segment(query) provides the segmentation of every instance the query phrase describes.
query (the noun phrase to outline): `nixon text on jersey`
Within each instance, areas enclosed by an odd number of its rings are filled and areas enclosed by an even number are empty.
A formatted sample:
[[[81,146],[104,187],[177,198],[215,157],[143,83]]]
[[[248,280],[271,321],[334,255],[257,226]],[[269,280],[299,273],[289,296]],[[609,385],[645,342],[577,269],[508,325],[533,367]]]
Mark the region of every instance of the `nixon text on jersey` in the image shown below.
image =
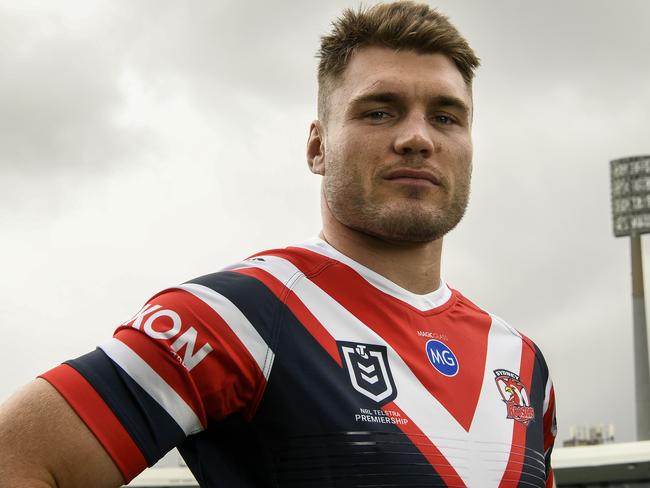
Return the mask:
[[[179,357],[180,352],[184,347],[184,353],[180,361],[189,372],[200,363],[213,349],[207,341],[195,352],[198,339],[197,330],[193,327],[185,327],[178,313],[170,309],[165,309],[158,305],[147,304],[131,319],[121,325],[125,326],[129,324],[137,330],[141,330],[152,338],[165,341],[175,339],[170,347],[175,356]]]

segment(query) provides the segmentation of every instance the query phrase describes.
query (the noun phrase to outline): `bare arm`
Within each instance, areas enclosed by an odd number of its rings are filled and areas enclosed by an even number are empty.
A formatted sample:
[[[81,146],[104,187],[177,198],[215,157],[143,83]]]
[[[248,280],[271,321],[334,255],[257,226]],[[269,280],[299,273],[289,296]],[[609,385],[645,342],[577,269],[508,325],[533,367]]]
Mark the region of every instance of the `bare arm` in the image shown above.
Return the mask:
[[[59,393],[45,380],[37,378],[0,406],[0,485],[5,486],[19,486],[23,488],[41,488],[52,487],[69,488],[84,487],[113,488],[123,485],[123,477],[113,462],[99,442]]]

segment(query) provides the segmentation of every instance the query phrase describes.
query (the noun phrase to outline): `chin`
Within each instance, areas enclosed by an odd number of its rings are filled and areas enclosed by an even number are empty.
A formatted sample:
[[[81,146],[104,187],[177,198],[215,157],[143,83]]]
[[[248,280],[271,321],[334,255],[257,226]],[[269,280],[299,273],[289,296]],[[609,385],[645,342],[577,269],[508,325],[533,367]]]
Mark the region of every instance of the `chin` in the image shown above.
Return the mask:
[[[406,199],[389,201],[364,199],[358,194],[354,194],[347,198],[326,198],[328,208],[334,218],[347,227],[367,235],[386,241],[419,244],[432,242],[440,239],[457,225],[463,217],[467,202],[467,198],[458,198],[442,203],[425,202],[419,199]],[[338,192],[331,192],[328,197],[336,196]]]
[[[364,233],[387,241],[409,243],[429,243],[440,239],[455,227],[461,220],[463,213],[453,212],[406,212],[378,212],[374,217],[355,222],[351,222],[349,226]]]

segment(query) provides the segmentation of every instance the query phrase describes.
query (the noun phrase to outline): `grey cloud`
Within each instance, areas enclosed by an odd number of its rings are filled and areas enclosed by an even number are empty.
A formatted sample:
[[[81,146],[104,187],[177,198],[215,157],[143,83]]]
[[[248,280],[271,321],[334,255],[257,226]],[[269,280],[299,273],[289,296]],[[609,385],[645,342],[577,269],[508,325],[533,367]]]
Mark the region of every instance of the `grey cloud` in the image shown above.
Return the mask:
[[[240,3],[199,1],[181,4],[142,3],[140,15],[146,19],[139,37],[132,47],[130,59],[144,79],[153,80],[158,76],[169,76],[186,85],[195,98],[203,103],[211,103],[216,111],[237,101],[238,97],[251,92],[262,94],[278,104],[293,107],[309,101],[314,83],[316,61],[314,56],[318,43],[318,29],[314,29],[314,10],[321,8],[307,2]],[[304,67],[311,62],[313,71]]]
[[[110,32],[88,32],[78,27],[72,19],[57,15],[56,11],[45,14],[27,10],[2,11],[3,27],[0,42],[0,56],[4,62],[0,77],[0,104],[2,111],[0,118],[0,169],[6,173],[59,170],[68,167],[92,169],[113,163],[122,155],[135,147],[141,140],[141,134],[120,125],[115,117],[124,99],[118,83],[121,67],[120,43],[110,36]],[[103,27],[100,21],[97,30]]]

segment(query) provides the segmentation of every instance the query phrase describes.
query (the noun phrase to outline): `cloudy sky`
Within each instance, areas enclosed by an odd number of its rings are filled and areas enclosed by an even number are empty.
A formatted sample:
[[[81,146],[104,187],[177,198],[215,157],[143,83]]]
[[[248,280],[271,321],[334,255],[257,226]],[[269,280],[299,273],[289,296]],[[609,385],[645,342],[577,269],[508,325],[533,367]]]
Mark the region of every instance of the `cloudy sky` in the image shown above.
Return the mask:
[[[349,1],[133,1],[125,3],[90,1],[41,2],[0,0],[0,270],[0,327],[5,345],[1,361],[0,399],[42,371],[91,349],[160,289],[209,272],[258,250],[301,242],[319,232],[318,178],[307,171],[304,153],[308,124],[315,116],[315,54],[320,36]],[[557,387],[560,440],[568,437],[569,425],[615,423],[618,441],[634,440],[634,405],[629,250],[628,239],[614,239],[610,226],[609,159],[650,152],[650,37],[647,30],[650,3],[644,0],[598,1],[444,0],[435,4],[453,20],[483,60],[475,84],[475,168],[470,210],[460,227],[446,239],[442,270],[448,283],[533,338],[544,351]]]

